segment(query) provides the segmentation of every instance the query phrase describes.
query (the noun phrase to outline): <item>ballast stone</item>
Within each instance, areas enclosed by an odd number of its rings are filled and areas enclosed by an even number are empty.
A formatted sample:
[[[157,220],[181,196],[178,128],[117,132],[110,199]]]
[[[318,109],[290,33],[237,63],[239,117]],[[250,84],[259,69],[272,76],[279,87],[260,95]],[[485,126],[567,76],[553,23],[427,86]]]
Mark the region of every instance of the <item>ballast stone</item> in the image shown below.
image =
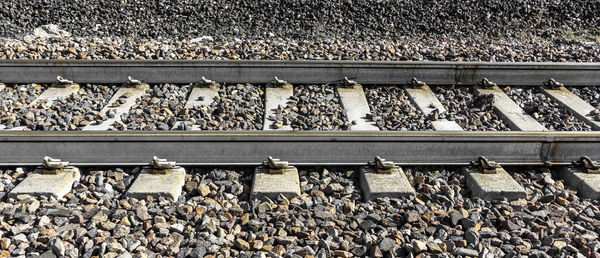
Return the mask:
[[[472,195],[486,200],[500,200],[504,198],[510,200],[514,200],[527,197],[526,190],[513,179],[511,175],[506,172],[503,168],[498,168],[496,174],[485,174],[480,172],[478,168],[466,168],[466,183],[468,188],[472,191]]]
[[[275,200],[279,194],[281,194],[289,199],[296,197],[300,195],[300,183],[297,168],[293,167],[288,168],[281,174],[269,174],[268,168],[263,167],[259,167],[255,169],[250,198],[251,200],[260,199],[266,197]]]
[[[557,169],[558,174],[560,178],[564,180],[567,185],[572,188],[576,189],[580,197],[594,199],[600,199],[600,174],[593,174],[587,173],[582,170],[578,168],[572,167],[562,167]]]
[[[163,174],[152,174],[152,168],[144,168],[139,174],[125,195],[128,197],[140,199],[149,196],[156,198],[161,197],[170,198],[174,200],[177,200],[181,194],[185,181],[185,177],[186,173],[184,168],[178,167],[170,170]]]
[[[14,198],[19,195],[24,194],[35,196],[44,196],[48,197],[52,196],[57,199],[61,199],[65,195],[71,191],[73,183],[80,180],[80,173],[79,168],[66,168],[62,170],[62,172],[55,174],[43,174],[41,169],[37,169],[31,173],[8,194],[9,198]]]
[[[385,174],[377,173],[376,169],[367,167],[360,168],[360,185],[363,192],[363,197],[365,201],[373,200],[379,198],[385,197],[394,198],[404,198],[412,196],[415,196],[415,192],[412,186],[411,186],[402,169],[398,167],[398,171],[390,174]]]

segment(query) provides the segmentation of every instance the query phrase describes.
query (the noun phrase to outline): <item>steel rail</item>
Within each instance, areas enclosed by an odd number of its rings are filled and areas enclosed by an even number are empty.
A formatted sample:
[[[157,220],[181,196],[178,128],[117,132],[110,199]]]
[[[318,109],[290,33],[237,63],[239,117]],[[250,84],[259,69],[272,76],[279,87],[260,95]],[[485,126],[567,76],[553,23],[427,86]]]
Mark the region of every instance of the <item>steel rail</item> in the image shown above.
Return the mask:
[[[0,165],[38,165],[45,155],[83,165],[133,165],[148,164],[153,155],[173,160],[185,165],[221,165],[244,166],[261,164],[269,155],[300,165],[358,165],[365,164],[377,155],[400,164],[425,165],[458,165],[467,164],[481,155],[505,165],[539,165],[543,164],[566,165],[584,155],[596,160],[600,159],[600,132],[328,132],[247,132],[237,131],[165,132],[28,132],[4,131],[0,133]]]
[[[265,83],[271,81],[275,75],[289,82],[298,84],[313,83],[317,84],[341,81],[345,76],[365,85],[384,84],[404,84],[414,77],[433,85],[450,85],[455,84],[472,85],[481,81],[484,77],[501,85],[540,85],[551,77],[569,86],[599,85],[600,79],[600,63],[526,63],[472,62],[414,62],[362,61],[293,61],[271,60],[197,60],[193,61],[181,60],[0,60],[0,83],[53,83],[58,75],[80,83],[125,83],[129,75],[148,83],[184,83],[201,82],[203,76],[218,82],[231,83]]]

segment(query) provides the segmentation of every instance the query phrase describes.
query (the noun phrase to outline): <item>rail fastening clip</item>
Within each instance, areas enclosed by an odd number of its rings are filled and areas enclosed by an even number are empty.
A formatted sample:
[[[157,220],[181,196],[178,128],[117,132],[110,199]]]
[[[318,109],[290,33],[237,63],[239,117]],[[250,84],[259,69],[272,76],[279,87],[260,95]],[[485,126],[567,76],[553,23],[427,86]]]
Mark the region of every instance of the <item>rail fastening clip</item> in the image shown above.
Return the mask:
[[[352,88],[356,86],[360,86],[361,85],[356,82],[356,81],[348,79],[345,75],[343,82],[344,87],[348,88]]]
[[[600,164],[598,164],[598,162],[592,160],[587,156],[582,156],[579,161],[573,161],[573,164],[584,168],[586,173],[591,174],[600,174]]]
[[[546,82],[545,81],[544,85],[556,90],[560,89],[564,87],[564,84],[559,82],[552,78],[551,78]]]
[[[65,88],[73,85],[74,83],[72,80],[68,80],[60,76],[57,76],[57,81],[55,85],[60,88]]]
[[[384,159],[378,156],[376,156],[374,160],[375,161],[370,161],[370,165],[375,167],[377,169],[377,173],[382,174],[391,174],[398,171],[398,166],[392,161],[387,161]]]
[[[213,80],[210,80],[206,78],[203,75],[202,78],[202,85],[205,87],[218,87],[221,85],[217,83]]]
[[[280,159],[276,159],[271,156],[269,156],[267,161],[264,162],[264,165],[267,166],[269,174],[283,174],[287,169],[292,168],[287,161],[281,161]]]
[[[167,159],[161,159],[156,156],[153,157],[152,166],[152,173],[155,174],[167,174],[173,169],[179,168],[179,166],[177,166],[175,161],[167,161]]]
[[[497,86],[497,84],[491,81],[486,78],[483,78],[481,82],[478,84],[483,88],[489,88],[487,89]]]
[[[424,86],[428,86],[427,85],[425,82],[417,80],[416,76],[415,78],[414,76],[408,84],[409,85],[413,87],[414,88],[419,88]]]
[[[275,87],[281,88],[289,86],[292,86],[287,81],[283,80],[280,79],[275,76],[273,81],[272,82]]]
[[[59,159],[54,159],[48,156],[45,156],[43,160],[43,166],[42,170],[43,174],[57,174],[63,172],[65,169],[74,168],[70,166],[68,161],[62,161]]]
[[[472,162],[472,164],[478,166],[480,170],[483,174],[496,174],[498,169],[502,168],[501,167],[498,163],[494,161],[490,161],[486,158],[484,156],[480,156],[477,161]]]

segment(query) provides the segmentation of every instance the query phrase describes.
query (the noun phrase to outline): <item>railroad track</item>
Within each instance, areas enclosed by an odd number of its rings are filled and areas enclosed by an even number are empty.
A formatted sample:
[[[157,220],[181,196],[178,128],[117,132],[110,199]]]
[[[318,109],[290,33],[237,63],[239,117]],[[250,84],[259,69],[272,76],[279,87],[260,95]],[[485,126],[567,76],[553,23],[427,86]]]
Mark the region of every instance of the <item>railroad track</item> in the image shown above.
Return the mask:
[[[594,160],[600,159],[600,132],[550,132],[521,109],[497,85],[541,86],[552,77],[543,89],[546,94],[559,102],[594,129],[600,124],[587,114],[596,109],[566,89],[558,81],[570,86],[591,86],[600,81],[599,64],[480,63],[392,62],[352,62],[220,61],[196,62],[174,61],[53,61],[5,61],[1,63],[0,77],[4,83],[54,83],[29,104],[66,98],[81,88],[77,83],[121,83],[119,89],[99,112],[105,113],[112,109],[116,113],[109,119],[90,124],[75,132],[20,131],[23,127],[0,131],[0,165],[37,166],[45,156],[61,158],[79,166],[122,166],[147,164],[150,157],[156,156],[172,160],[186,166],[262,165],[268,156],[275,156],[296,166],[311,165],[367,165],[377,156],[392,160],[399,165],[468,165],[482,155],[503,165],[540,166],[561,166],[568,165],[584,156]],[[208,105],[218,93],[218,82],[223,83],[252,83],[265,85],[265,109],[263,131],[203,131],[194,125],[187,131],[108,131],[144,95],[149,83],[197,83],[188,96],[186,107],[201,104]],[[362,85],[402,85],[415,106],[426,115],[445,110],[428,85],[470,85],[482,94],[495,95],[494,111],[505,118],[514,132],[465,132],[456,122],[444,119],[432,121],[434,131],[381,131],[366,118],[370,111]],[[293,84],[315,84],[335,84],[345,116],[353,122],[348,131],[292,131],[290,126],[272,126],[275,122],[268,119],[293,96]],[[124,94],[130,94],[128,100],[113,106]]]
[[[222,167],[227,166],[256,167],[248,196],[252,200],[294,198],[301,195],[304,175],[297,168],[316,166],[360,166],[358,180],[364,201],[380,198],[419,198],[423,179],[413,176],[406,177],[403,167],[428,166],[461,167],[472,196],[488,200],[506,199],[510,200],[527,199],[528,191],[504,167],[535,167],[548,169],[584,198],[600,199],[600,190],[595,182],[599,179],[600,141],[599,122],[590,114],[595,108],[564,87],[596,86],[600,79],[600,64],[466,63],[406,62],[370,62],[202,61],[194,62],[180,61],[1,61],[0,66],[0,83],[52,83],[31,102],[50,103],[74,93],[85,83],[121,84],[99,113],[114,112],[111,117],[85,126],[76,131],[24,131],[24,126],[0,130],[0,167],[39,166],[7,194],[9,198],[18,198],[23,194],[50,196],[59,200],[72,191],[71,186],[82,177],[79,168],[96,167],[140,167],[124,195],[131,198],[166,197],[177,200],[189,183],[190,169],[203,166]],[[205,131],[192,124],[189,130],[143,131],[119,131],[114,125],[145,93],[151,83],[197,83],[187,95],[187,105],[209,105],[221,86],[216,82],[223,84],[248,83],[264,85],[264,109],[262,130],[230,131]],[[455,121],[444,118],[431,119],[431,131],[383,131],[367,118],[371,110],[362,85],[398,85],[405,91],[413,105],[426,117],[445,109],[429,86],[458,85],[472,87],[480,94],[494,95],[494,112],[504,119],[512,131],[465,131]],[[276,125],[277,119],[270,119],[294,94],[293,87],[300,84],[334,85],[345,115],[351,122],[347,131],[295,131],[287,124]],[[550,131],[522,110],[498,85],[537,86],[547,96],[564,107],[593,131]],[[127,100],[119,100],[127,93]]]

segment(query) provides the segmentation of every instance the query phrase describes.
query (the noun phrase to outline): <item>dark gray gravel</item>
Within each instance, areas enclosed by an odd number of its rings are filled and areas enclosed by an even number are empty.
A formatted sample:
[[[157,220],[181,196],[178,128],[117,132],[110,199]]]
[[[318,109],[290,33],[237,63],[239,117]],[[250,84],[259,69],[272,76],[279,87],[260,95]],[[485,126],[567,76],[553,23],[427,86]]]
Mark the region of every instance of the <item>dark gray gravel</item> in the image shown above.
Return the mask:
[[[380,130],[387,130],[418,131],[433,130],[430,119],[424,116],[422,112],[417,107],[413,105],[402,87],[392,86],[382,86],[380,87],[365,87],[364,89],[371,112],[367,119],[374,121]]]
[[[92,121],[96,121],[98,112],[103,108],[117,90],[117,86],[89,85],[81,85],[80,90],[65,98],[49,103],[45,102],[36,104],[20,110],[17,114],[17,120],[7,125],[7,128],[21,126],[25,126],[29,130],[44,130],[57,131],[80,130]]]
[[[302,196],[288,200],[282,197],[248,203],[253,168],[232,170],[217,168],[189,168],[182,195],[176,202],[150,198],[140,199],[124,198],[123,194],[140,168],[87,169],[69,194],[60,200],[19,196],[16,200],[4,197],[27,173],[28,169],[0,169],[2,228],[6,229],[0,241],[0,255],[7,256],[30,254],[63,255],[69,257],[110,256],[174,256],[178,257],[211,255],[227,257],[301,256],[330,257],[368,256],[373,257],[395,256],[402,257],[420,255],[480,256],[531,255],[544,257],[571,256],[579,253],[587,257],[600,255],[597,228],[600,212],[598,202],[579,198],[568,190],[545,169],[517,168],[508,170],[528,192],[528,198],[515,201],[485,201],[473,196],[465,187],[465,176],[457,169],[430,167],[409,167],[404,169],[410,182],[418,193],[418,198],[400,199],[383,198],[372,202],[363,202],[355,168],[312,168],[300,167],[299,171]]]
[[[600,4],[596,1],[552,1],[532,0],[513,2],[490,0],[465,3],[450,0],[425,2],[403,1],[383,1],[375,2],[363,0],[333,1],[252,1],[241,0],[229,1],[204,1],[190,0],[174,2],[168,1],[111,1],[89,0],[75,2],[64,0],[50,2],[39,0],[22,2],[12,0],[0,2],[0,36],[13,37],[27,33],[37,27],[51,23],[83,36],[115,36],[145,38],[173,38],[198,37],[207,35],[246,38],[338,38],[362,41],[385,38],[394,39],[400,36],[419,36],[423,33],[438,35],[505,37],[521,37],[529,40],[534,38],[577,37],[584,33],[596,35],[598,31]]]
[[[280,108],[278,117],[270,118],[274,121],[281,121],[283,125],[291,125],[293,130],[348,130],[350,126],[349,122],[340,103],[339,95],[333,86],[325,85],[318,86],[316,85],[295,85],[293,90],[294,94],[288,101],[286,106]]]
[[[231,85],[221,86],[218,95],[209,106],[202,105],[183,110],[179,115],[179,119],[186,122],[176,129],[192,129],[187,125],[192,124],[198,125],[203,130],[262,130],[264,113],[264,91],[263,86],[248,85],[239,84],[237,85]]]
[[[457,122],[464,130],[471,131],[510,131],[510,129],[504,120],[500,119],[493,109],[494,100],[494,96],[490,94],[476,94],[472,92],[472,88],[464,86],[453,86],[449,87],[435,87],[432,89],[436,94],[437,97],[443,105],[447,112],[441,116],[449,120]]]
[[[506,87],[502,90],[509,96],[528,114],[536,119],[541,124],[551,131],[591,131],[591,127],[573,116],[572,113],[565,108],[542,93],[539,87],[527,88],[514,87],[516,88]]]
[[[170,130],[174,127],[177,121],[177,116],[184,111],[185,104],[191,85],[159,84],[161,85],[152,85],[146,92],[130,110],[127,114],[123,114],[121,118],[121,122],[115,122],[115,127],[119,130],[159,130],[163,131]]]
[[[7,126],[9,130],[15,122],[22,118],[18,117],[18,113],[27,108],[29,104],[35,100],[45,89],[47,85],[31,84],[26,85],[7,85],[0,93],[0,127]]]
[[[600,62],[600,50],[598,41],[571,42],[529,41],[523,42],[518,39],[469,39],[441,36],[432,38],[416,37],[401,37],[391,40],[358,41],[321,39],[313,40],[299,40],[291,38],[276,38],[261,40],[220,39],[198,41],[194,40],[154,39],[146,40],[130,38],[87,38],[39,39],[26,41],[0,38],[0,59],[172,59],[228,59],[237,60],[242,59],[263,60],[355,60],[420,61],[424,60],[435,61],[487,61],[510,62],[542,62],[546,61],[559,62],[573,61],[578,62]]]
[[[404,1],[380,1],[350,0],[327,2],[311,0],[277,1],[196,1],[110,1],[87,0],[75,2],[63,0],[47,2],[43,0],[27,1],[12,0],[0,2],[0,59],[279,59],[294,60],[303,59],[388,60],[521,61],[563,61],[600,62],[600,54],[598,30],[600,3],[596,1],[553,1],[531,0],[506,3],[498,0],[467,2],[445,0],[424,2]]]

